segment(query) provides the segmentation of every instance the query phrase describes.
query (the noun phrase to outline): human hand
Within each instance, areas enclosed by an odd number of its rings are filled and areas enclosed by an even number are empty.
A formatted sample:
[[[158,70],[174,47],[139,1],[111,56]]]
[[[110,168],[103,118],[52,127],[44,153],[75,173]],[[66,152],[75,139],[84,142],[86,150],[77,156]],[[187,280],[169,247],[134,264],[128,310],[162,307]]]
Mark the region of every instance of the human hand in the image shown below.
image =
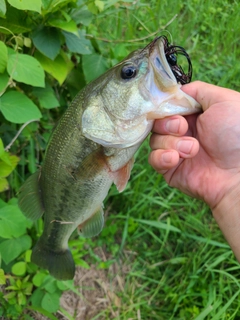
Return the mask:
[[[149,162],[155,170],[164,175],[166,180],[169,185],[177,188],[189,195],[204,200],[211,208],[214,216],[239,260],[240,260],[240,249],[237,248],[240,237],[240,123],[240,93],[234,91],[198,81],[183,86],[182,90],[197,100],[202,105],[204,113],[197,115],[193,115],[185,117],[175,116],[155,121],[153,130],[153,134],[150,141],[150,145],[153,150],[149,157]]]

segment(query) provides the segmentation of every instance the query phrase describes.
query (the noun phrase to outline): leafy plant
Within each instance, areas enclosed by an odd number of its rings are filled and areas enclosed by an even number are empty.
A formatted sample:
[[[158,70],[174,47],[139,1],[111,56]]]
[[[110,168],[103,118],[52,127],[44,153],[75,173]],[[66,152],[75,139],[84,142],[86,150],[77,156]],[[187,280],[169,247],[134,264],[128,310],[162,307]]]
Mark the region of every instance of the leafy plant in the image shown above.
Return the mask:
[[[86,31],[94,16],[104,9],[104,1],[87,2],[72,0],[22,0],[0,0],[0,130],[1,134],[0,145],[0,193],[9,189],[9,193],[2,193],[3,200],[0,201],[0,283],[5,286],[0,298],[3,307],[1,315],[13,319],[19,319],[20,314],[25,320],[24,310],[28,307],[50,316],[59,309],[59,301],[62,291],[69,289],[70,284],[66,285],[39,271],[37,266],[30,262],[32,244],[42,231],[42,219],[34,224],[23,216],[17,205],[17,199],[13,197],[15,193],[27,175],[35,172],[42,159],[42,151],[46,149],[46,144],[54,124],[75,94],[89,81],[106,70],[109,66],[106,59],[98,53],[98,46],[89,40],[86,36]],[[78,254],[81,248],[79,244],[75,255],[76,264],[89,269],[88,265]],[[84,56],[88,56],[83,68],[81,62]],[[14,171],[18,163],[18,169]],[[62,106],[61,110],[56,108]]]

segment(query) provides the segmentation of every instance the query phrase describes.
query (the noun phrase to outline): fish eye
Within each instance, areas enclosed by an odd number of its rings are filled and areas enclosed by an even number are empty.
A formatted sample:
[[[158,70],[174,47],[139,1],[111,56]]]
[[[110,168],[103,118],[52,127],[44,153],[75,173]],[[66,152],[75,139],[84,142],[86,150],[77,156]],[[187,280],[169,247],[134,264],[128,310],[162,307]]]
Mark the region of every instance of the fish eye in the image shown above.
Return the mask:
[[[137,70],[135,66],[131,65],[125,65],[121,70],[121,78],[124,79],[130,79],[135,77],[137,73]]]
[[[174,54],[169,54],[171,55],[167,55],[166,58],[169,64],[169,65],[174,66],[177,64],[177,56]]]

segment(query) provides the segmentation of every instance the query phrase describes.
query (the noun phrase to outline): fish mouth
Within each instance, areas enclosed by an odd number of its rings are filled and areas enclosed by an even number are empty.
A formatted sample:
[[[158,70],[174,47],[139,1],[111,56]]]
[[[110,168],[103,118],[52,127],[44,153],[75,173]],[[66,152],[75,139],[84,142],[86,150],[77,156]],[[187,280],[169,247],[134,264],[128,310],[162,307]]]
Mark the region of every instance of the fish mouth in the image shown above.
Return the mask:
[[[148,79],[151,80],[149,81],[154,80],[154,82],[157,86],[160,91],[164,92],[169,91],[171,87],[175,87],[177,83],[176,77],[175,77],[173,72],[167,60],[166,54],[165,51],[167,47],[166,42],[166,38],[161,36],[153,40],[154,41],[149,44],[149,65],[150,73],[152,73],[154,77],[154,79]]]
[[[166,36],[161,36],[156,38],[147,46],[149,53],[149,57],[153,56],[152,57],[152,62],[159,71],[164,73],[161,73],[166,76],[170,79],[178,82],[176,83],[185,84],[191,82],[192,74],[192,65],[191,60],[188,54],[184,48],[180,46],[174,45],[170,45]],[[184,56],[188,64],[188,70],[186,73],[176,59],[180,56]]]
[[[160,36],[148,45],[149,55],[149,72],[146,78],[146,87],[152,98],[153,105],[155,106],[155,109],[150,111],[147,115],[147,120],[152,120],[178,114],[184,115],[191,114],[201,111],[201,106],[190,96],[185,93],[180,89],[183,84],[190,82],[192,66],[189,56],[183,48],[178,46],[170,46],[166,37]],[[183,69],[177,63],[177,61],[172,61],[168,58],[173,58],[172,54],[176,53],[175,59],[178,53],[183,54],[187,59],[189,63],[189,68],[188,73],[184,73]]]

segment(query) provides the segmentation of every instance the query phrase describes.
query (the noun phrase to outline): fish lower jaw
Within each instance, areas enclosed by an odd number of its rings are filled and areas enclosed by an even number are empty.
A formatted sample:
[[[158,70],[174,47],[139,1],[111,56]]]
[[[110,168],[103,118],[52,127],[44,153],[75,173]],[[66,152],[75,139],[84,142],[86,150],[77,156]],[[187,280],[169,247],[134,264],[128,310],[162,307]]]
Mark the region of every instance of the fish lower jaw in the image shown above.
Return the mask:
[[[150,120],[154,120],[164,118],[169,116],[178,115],[188,115],[201,112],[201,106],[189,106],[191,105],[185,106],[179,105],[174,101],[175,102],[169,101],[165,101],[167,102],[162,103],[160,107],[157,109],[149,113],[148,112],[147,119]]]

